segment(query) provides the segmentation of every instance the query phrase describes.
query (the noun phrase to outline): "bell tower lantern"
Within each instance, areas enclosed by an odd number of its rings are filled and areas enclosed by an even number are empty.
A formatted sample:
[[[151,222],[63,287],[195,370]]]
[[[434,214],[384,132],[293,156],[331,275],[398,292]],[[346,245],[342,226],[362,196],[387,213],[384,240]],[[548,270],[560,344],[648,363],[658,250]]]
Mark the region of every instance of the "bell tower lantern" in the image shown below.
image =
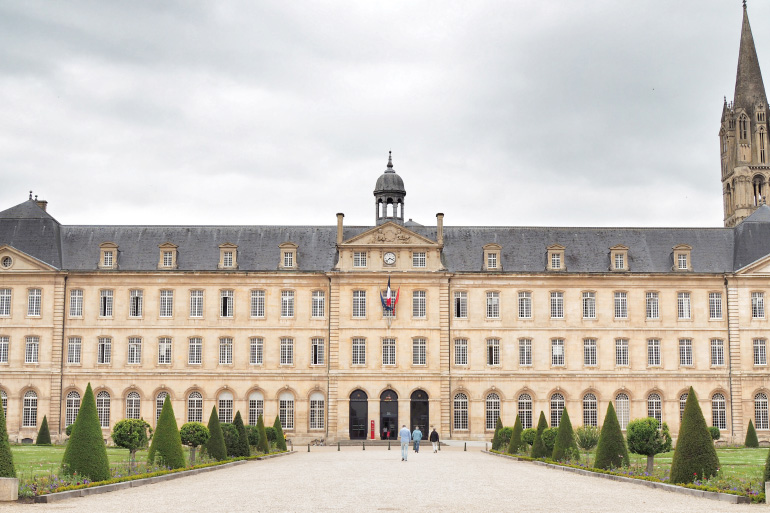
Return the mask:
[[[376,212],[376,224],[380,225],[386,222],[391,221],[403,225],[404,221],[404,200],[406,193],[402,178],[393,170],[392,156],[390,151],[386,170],[377,180],[374,192]]]

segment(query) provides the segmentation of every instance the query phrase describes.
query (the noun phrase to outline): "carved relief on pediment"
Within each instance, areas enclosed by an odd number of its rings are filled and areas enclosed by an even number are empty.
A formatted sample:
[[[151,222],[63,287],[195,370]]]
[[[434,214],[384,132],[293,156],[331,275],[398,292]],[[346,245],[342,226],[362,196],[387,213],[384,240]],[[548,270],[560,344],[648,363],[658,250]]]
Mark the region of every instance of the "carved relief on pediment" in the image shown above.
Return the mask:
[[[397,243],[405,244],[411,242],[412,236],[398,228],[387,226],[389,227],[378,228],[376,232],[371,236],[369,242],[374,244]]]

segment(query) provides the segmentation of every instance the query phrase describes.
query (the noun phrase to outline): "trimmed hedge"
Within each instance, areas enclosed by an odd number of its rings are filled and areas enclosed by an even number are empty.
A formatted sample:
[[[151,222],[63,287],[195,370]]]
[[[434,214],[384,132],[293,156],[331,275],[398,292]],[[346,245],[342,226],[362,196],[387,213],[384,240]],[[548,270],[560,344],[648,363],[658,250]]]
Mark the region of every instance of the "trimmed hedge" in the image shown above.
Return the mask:
[[[518,452],[524,443],[522,440],[522,427],[519,415],[517,414],[510,441],[507,447],[507,451],[510,455]]]
[[[237,457],[247,457],[250,455],[249,440],[241,416],[240,411],[237,411],[234,419],[233,424],[238,434],[238,440],[236,450],[237,454],[234,455]]]
[[[208,426],[210,437],[205,446],[206,454],[215,460],[220,461],[227,458],[227,449],[217,412],[216,407],[213,407],[208,424]]]
[[[238,457],[239,443],[239,437],[237,428],[231,423],[221,423],[220,425],[225,443],[228,458]]]
[[[47,416],[45,414],[40,428],[38,434],[36,441],[36,445],[52,445],[49,428],[47,420]]]
[[[606,469],[616,468],[629,465],[629,458],[627,446],[620,427],[613,404],[609,402],[607,410],[598,443],[594,464],[595,468]]]
[[[260,414],[258,417],[257,429],[259,434],[259,437],[257,447],[257,451],[266,454],[270,452],[269,440],[267,432],[262,415]]]
[[[531,456],[534,458],[543,458],[551,455],[548,452],[543,440],[543,435],[548,426],[544,413],[541,411],[533,443]]]
[[[670,471],[670,483],[692,483],[695,479],[706,480],[715,475],[719,467],[719,460],[694,390],[690,387],[684,411]]]
[[[536,431],[534,428],[529,428],[523,430],[521,435],[522,441],[530,447],[533,445],[535,437]]]
[[[155,464],[156,462],[171,469],[182,468],[186,466],[180,434],[169,396],[167,395],[164,402],[150,446],[147,459],[149,464]]]
[[[287,450],[286,440],[283,432],[281,423],[279,415],[276,415],[273,427],[275,430],[276,442],[276,446],[279,450],[283,451]]]
[[[758,448],[759,446],[758,438],[752,421],[750,418],[744,445],[748,448]]]
[[[90,383],[88,383],[78,414],[74,423],[71,436],[65,450],[62,460],[62,471],[66,474],[71,475],[76,473],[92,481],[102,481],[110,478],[109,462],[97,412],[94,395]]]
[[[13,461],[6,424],[6,420],[4,411],[0,401],[0,477],[11,478],[16,478],[16,473]]]
[[[567,409],[564,407],[562,414],[556,437],[552,455],[552,459],[556,461],[569,461],[575,459],[580,460],[580,454],[576,443],[574,433],[568,413]]]

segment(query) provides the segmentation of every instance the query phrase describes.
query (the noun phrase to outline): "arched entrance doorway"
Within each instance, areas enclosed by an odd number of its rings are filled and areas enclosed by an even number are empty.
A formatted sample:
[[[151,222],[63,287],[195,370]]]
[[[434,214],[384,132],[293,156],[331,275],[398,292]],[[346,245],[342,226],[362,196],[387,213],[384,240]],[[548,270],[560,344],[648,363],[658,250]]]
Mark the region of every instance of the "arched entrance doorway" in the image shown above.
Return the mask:
[[[392,390],[385,390],[380,397],[380,439],[385,439],[396,440],[398,432],[398,395]]]
[[[363,391],[359,389],[351,393],[349,404],[349,434],[351,440],[358,439],[367,439],[368,407],[368,395]]]
[[[410,417],[410,429],[414,430],[414,426],[418,426],[422,432],[425,439],[428,436],[429,408],[428,394],[422,390],[417,390],[411,394]]]

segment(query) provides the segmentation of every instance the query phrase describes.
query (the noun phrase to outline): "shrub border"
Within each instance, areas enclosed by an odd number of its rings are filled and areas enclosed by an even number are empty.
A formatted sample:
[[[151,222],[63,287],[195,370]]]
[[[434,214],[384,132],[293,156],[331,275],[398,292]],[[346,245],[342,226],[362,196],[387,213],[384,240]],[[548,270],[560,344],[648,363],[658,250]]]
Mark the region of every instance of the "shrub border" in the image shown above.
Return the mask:
[[[73,498],[104,493],[156,483],[220,469],[244,464],[250,461],[268,459],[295,454],[291,451],[240,458],[205,464],[187,468],[141,474],[92,483],[64,487],[53,493],[35,496],[34,503],[50,503]]]
[[[688,487],[666,483],[641,477],[637,478],[623,476],[607,471],[596,469],[591,470],[542,460],[504,454],[485,450],[481,452],[491,455],[511,459],[517,461],[528,462],[545,467],[589,476],[641,485],[651,488],[659,489],[676,493],[736,504],[752,504],[752,499],[748,496],[702,489],[705,487]]]

